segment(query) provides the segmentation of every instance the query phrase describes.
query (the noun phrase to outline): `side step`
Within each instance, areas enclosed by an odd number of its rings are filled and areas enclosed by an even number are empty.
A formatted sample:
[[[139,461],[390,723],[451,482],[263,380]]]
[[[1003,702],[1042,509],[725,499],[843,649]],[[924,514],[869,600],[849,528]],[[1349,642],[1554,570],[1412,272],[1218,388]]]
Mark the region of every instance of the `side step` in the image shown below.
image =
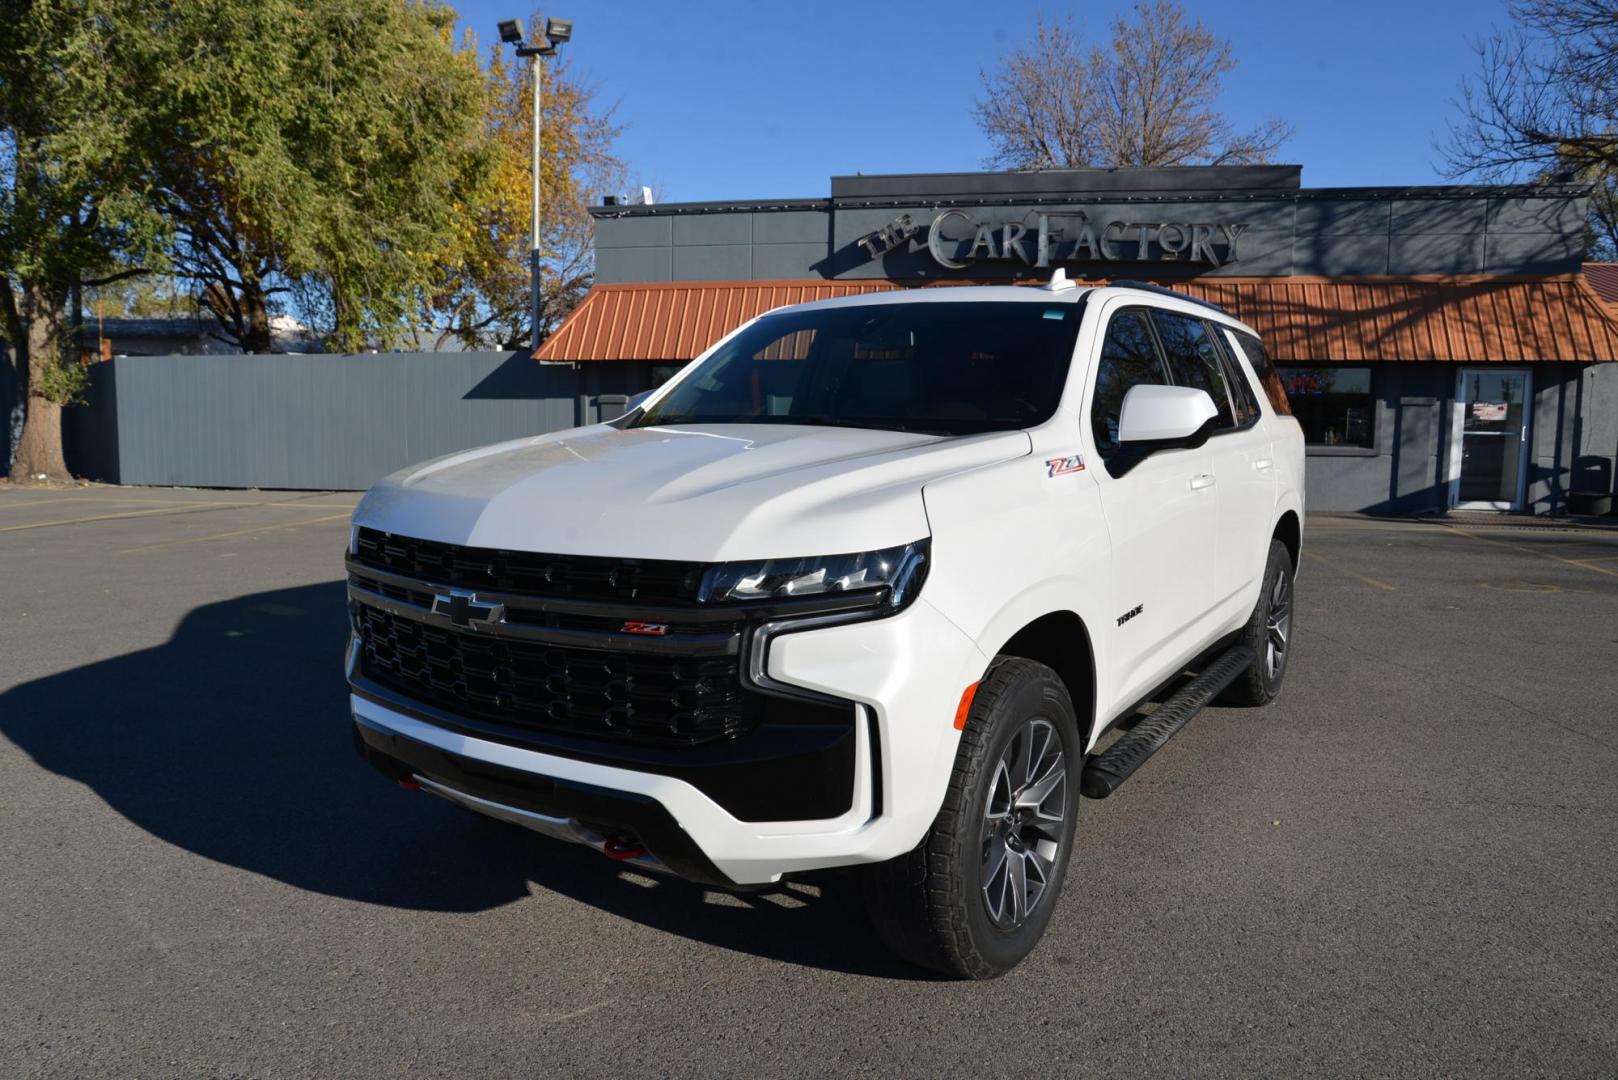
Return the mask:
[[[1221,655],[1194,678],[1132,729],[1126,732],[1103,752],[1089,757],[1082,771],[1080,788],[1083,796],[1098,799],[1108,797],[1154,753],[1161,748],[1203,708],[1256,661],[1256,653],[1247,645],[1238,645]]]

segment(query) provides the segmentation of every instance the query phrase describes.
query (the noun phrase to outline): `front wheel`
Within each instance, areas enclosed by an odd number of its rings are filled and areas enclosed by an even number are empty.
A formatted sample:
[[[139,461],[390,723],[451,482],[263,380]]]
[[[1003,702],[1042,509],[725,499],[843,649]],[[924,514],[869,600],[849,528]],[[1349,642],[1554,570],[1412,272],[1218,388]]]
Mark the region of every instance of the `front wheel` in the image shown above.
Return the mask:
[[[1259,599],[1240,640],[1253,649],[1257,657],[1256,662],[1227,688],[1221,699],[1224,703],[1242,706],[1261,706],[1273,701],[1279,693],[1292,648],[1292,621],[1294,594],[1294,569],[1290,553],[1282,542],[1271,541]]]
[[[959,977],[985,979],[1004,974],[1030,953],[1045,932],[1061,888],[1074,839],[1083,751],[1071,699],[1061,679],[1049,667],[1019,657],[997,659],[979,687],[964,729],[945,802],[923,842],[909,854],[865,871],[866,902],[877,931],[895,952],[916,964]]]

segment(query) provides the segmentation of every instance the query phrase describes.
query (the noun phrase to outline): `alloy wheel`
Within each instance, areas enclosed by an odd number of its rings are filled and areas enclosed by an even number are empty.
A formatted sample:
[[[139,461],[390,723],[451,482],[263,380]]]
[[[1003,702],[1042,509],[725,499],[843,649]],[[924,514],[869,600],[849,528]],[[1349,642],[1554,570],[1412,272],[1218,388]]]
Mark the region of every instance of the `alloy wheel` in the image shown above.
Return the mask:
[[[1289,576],[1284,567],[1279,570],[1270,592],[1268,613],[1266,618],[1265,667],[1267,677],[1272,681],[1278,678],[1285,665],[1290,632],[1291,588]]]
[[[984,810],[982,845],[982,891],[988,916],[996,927],[1010,931],[1024,924],[1048,891],[1062,847],[1067,841],[1067,760],[1063,742],[1051,722],[1038,718],[1026,721],[1007,746],[995,768]]]

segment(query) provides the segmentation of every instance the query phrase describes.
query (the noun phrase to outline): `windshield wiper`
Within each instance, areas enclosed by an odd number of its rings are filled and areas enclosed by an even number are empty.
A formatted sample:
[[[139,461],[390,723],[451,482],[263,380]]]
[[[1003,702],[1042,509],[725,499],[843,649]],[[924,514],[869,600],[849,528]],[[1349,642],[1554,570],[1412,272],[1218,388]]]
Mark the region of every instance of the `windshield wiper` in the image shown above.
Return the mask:
[[[822,415],[812,415],[799,417],[790,416],[782,418],[784,422],[815,426],[821,426],[876,430],[887,430],[938,435],[947,435],[949,432],[929,427],[920,427],[905,421],[894,419],[882,419],[837,417]]]
[[[886,419],[839,417],[824,414],[796,415],[732,416],[659,415],[652,419],[646,412],[628,426],[637,427],[717,424],[750,424],[816,426],[871,430],[886,430],[942,436],[951,436],[963,433],[933,426],[923,426],[897,419]]]

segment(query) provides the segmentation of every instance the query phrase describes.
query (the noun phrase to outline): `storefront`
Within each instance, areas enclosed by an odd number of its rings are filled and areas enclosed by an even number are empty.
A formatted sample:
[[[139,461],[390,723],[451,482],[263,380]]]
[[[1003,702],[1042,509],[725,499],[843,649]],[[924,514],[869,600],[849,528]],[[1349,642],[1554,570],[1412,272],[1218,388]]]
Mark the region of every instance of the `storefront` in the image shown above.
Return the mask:
[[[870,291],[981,282],[1040,281],[1062,266],[1074,280],[1149,280],[1219,303],[1260,330],[1283,373],[1310,443],[1309,504],[1312,509],[1408,513],[1463,508],[1562,514],[1612,492],[1618,439],[1618,342],[1618,312],[1594,292],[1580,267],[1586,202],[1583,188],[1562,185],[1329,189],[1303,189],[1296,165],[833,178],[830,199],[595,207],[597,286],[537,355],[540,360],[613,366],[598,385],[650,387],[749,317],[783,304]]]

